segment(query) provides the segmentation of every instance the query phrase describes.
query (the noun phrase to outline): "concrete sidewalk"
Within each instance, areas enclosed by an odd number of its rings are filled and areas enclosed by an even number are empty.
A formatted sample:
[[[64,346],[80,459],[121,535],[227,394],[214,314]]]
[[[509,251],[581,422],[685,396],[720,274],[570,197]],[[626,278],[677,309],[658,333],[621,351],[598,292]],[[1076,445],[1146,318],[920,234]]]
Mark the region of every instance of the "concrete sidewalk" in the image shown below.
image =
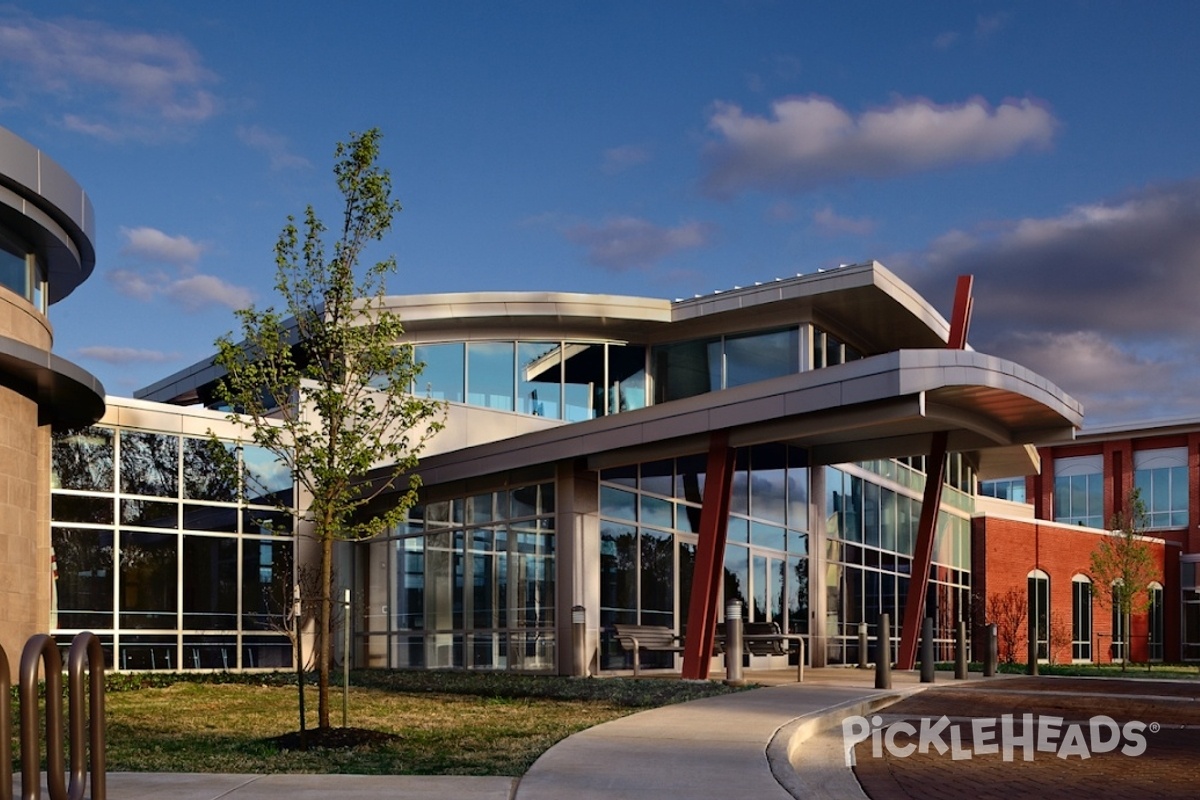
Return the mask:
[[[939,673],[939,684],[919,684],[916,673],[893,672],[893,691],[874,690],[874,672],[842,668],[809,670],[804,683],[795,683],[794,671],[745,674],[749,682],[769,684],[764,688],[641,712],[574,734],[548,750],[522,778],[442,776],[268,775],[109,773],[106,792],[112,800],[260,800],[328,800],[589,800],[656,797],[684,797],[695,800],[736,797],[787,800],[793,797],[845,797],[859,786],[843,763],[839,737],[816,737],[804,751],[805,762],[799,772],[792,767],[800,743],[849,714],[868,714],[928,686],[954,683],[946,673]]]

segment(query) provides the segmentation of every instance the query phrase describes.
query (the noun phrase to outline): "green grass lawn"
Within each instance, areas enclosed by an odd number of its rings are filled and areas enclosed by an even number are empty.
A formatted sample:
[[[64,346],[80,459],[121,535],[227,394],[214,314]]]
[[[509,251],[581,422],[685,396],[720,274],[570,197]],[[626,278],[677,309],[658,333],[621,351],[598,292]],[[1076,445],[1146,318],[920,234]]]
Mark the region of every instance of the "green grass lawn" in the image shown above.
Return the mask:
[[[111,676],[106,696],[109,771],[210,772],[253,773],[288,772],[521,776],[541,753],[569,734],[642,709],[732,691],[719,682],[697,684],[671,680],[587,679],[453,672],[372,672],[354,673],[349,698],[348,726],[392,734],[356,748],[284,748],[273,740],[298,728],[297,691],[287,676],[214,676],[192,680],[171,676]],[[341,726],[341,692],[338,686],[331,694],[333,724]],[[308,688],[308,727],[315,727],[316,690]],[[14,763],[19,764],[19,748],[14,740]]]

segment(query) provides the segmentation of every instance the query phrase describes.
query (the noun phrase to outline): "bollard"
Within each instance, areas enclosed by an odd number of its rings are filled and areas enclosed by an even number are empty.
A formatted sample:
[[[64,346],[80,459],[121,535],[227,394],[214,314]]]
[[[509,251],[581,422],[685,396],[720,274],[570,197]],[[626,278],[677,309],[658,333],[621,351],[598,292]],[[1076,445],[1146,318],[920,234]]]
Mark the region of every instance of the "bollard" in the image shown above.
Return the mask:
[[[933,622],[932,618],[927,617],[923,620],[922,629],[920,651],[921,664],[920,669],[920,683],[932,683],[935,679],[934,644],[933,637]]]
[[[876,640],[876,666],[875,689],[892,689],[891,668],[891,634],[890,615],[882,612],[879,616],[879,622]]]
[[[960,619],[956,626],[956,631],[955,652],[956,656],[955,665],[955,678],[959,680],[964,680],[968,678],[968,661],[966,633],[966,622]]]
[[[735,599],[727,603],[725,616],[726,628],[726,649],[725,658],[727,675],[725,681],[726,685],[737,686],[744,685],[742,669],[742,605],[740,601]]]
[[[586,608],[581,605],[574,605],[572,609],[572,618],[573,676],[578,677],[588,677],[587,639],[586,632]]]
[[[868,657],[868,625],[864,622],[858,623],[858,669],[864,670],[869,668]]]
[[[997,624],[993,623],[986,626],[985,631],[985,647],[983,673],[984,677],[994,677],[997,671],[998,661],[998,629]]]

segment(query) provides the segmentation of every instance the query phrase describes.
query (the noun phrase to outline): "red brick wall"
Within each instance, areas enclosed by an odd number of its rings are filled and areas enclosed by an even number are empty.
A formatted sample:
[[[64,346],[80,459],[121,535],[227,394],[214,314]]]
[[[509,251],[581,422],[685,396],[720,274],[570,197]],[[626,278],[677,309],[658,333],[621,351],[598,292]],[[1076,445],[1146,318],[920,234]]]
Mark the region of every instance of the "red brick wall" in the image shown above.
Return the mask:
[[[1027,578],[1032,569],[1042,569],[1050,578],[1051,662],[1071,663],[1072,579],[1077,574],[1089,575],[1091,553],[1100,542],[1104,532],[1073,526],[984,515],[974,519],[972,529],[972,569],[976,624],[975,642],[981,642],[989,598],[1001,596],[1011,588],[1027,598]],[[1164,659],[1177,662],[1180,658],[1178,563],[1180,548],[1158,539],[1150,542],[1160,572],[1158,580],[1164,587]],[[1099,596],[1108,592],[1093,584],[1093,661],[1109,662],[1112,627],[1111,608]],[[1146,661],[1148,656],[1148,614],[1144,611],[1133,614],[1129,653],[1133,661]],[[1028,650],[1027,628],[1023,625],[1017,637],[1016,660],[1024,663]]]

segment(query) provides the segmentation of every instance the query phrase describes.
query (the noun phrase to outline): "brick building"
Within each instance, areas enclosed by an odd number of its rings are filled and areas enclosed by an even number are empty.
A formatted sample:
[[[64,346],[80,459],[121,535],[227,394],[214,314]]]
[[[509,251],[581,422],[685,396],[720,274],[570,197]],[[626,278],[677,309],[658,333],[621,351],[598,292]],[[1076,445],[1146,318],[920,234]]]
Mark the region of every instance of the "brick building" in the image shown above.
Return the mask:
[[[972,532],[973,589],[979,609],[995,611],[1003,593],[1017,589],[1047,622],[1049,640],[1040,643],[1041,657],[1056,661],[1107,661],[1127,655],[1134,661],[1200,661],[1200,596],[1197,592],[1196,565],[1200,560],[1200,418],[1081,430],[1074,442],[1040,448],[1041,472],[1027,477],[983,482]],[[1144,534],[1159,566],[1159,575],[1147,587],[1146,609],[1134,614],[1129,632],[1124,631],[1090,575],[1090,556],[1114,514],[1125,509],[1132,491],[1137,489],[1145,506]],[[1024,661],[1027,637],[1022,630],[1018,637],[1017,661]],[[1038,596],[1046,598],[1046,609],[1039,609]],[[1055,619],[1063,630],[1054,636]]]

